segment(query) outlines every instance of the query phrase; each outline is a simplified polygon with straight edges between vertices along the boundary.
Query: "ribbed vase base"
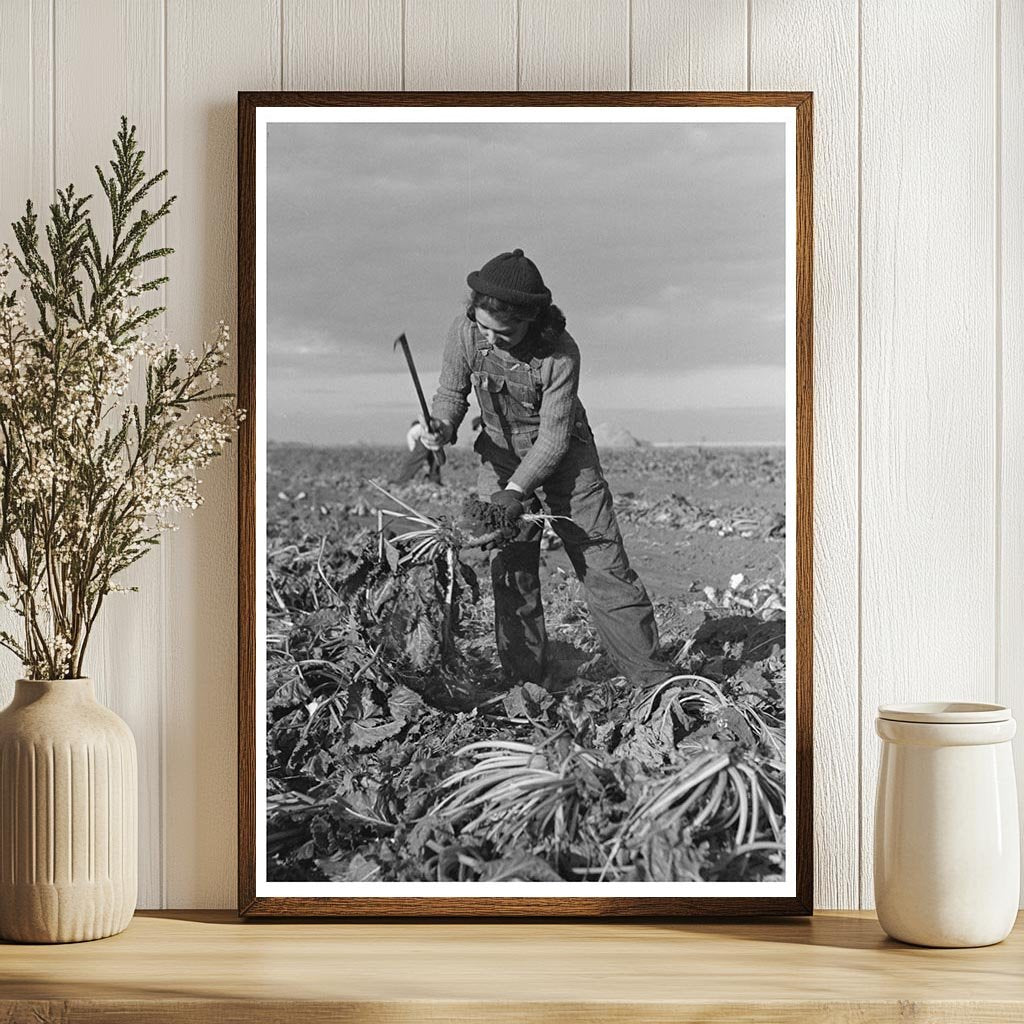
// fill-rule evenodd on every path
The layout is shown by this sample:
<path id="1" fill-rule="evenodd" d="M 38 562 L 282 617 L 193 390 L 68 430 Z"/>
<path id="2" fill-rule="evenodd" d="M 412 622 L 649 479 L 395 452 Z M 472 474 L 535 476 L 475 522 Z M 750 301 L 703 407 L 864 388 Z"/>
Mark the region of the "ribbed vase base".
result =
<path id="1" fill-rule="evenodd" d="M 135 893 L 119 892 L 109 879 L 105 882 L 83 883 L 72 886 L 34 885 L 0 885 L 0 937 L 10 942 L 86 942 L 122 932 L 128 927 L 135 904 Z"/>
<path id="2" fill-rule="evenodd" d="M 122 932 L 131 921 L 136 900 L 135 893 L 118 892 L 111 880 L 101 882 L 59 886 L 48 884 L 13 885 L 0 883 L 0 938 L 9 941 L 28 943 L 64 943 L 88 941 L 106 937 Z"/>

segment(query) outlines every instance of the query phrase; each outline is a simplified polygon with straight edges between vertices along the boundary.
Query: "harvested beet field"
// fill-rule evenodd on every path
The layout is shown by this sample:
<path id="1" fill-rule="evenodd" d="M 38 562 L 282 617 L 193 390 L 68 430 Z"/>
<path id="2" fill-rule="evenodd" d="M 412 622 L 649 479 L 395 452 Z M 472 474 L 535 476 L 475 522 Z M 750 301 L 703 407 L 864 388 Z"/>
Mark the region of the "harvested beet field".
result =
<path id="1" fill-rule="evenodd" d="M 664 656 L 679 675 L 651 691 L 639 692 L 618 677 L 598 646 L 577 581 L 553 531 L 545 534 L 542 569 L 554 669 L 545 686 L 511 686 L 496 663 L 487 555 L 469 544 L 458 517 L 475 479 L 476 458 L 468 449 L 451 449 L 442 489 L 425 482 L 391 487 L 404 453 L 396 448 L 320 448 L 271 444 L 267 470 L 267 741 L 268 881 L 773 881 L 783 876 L 785 832 L 785 528 L 783 448 L 641 448 L 601 452 L 628 551 L 655 603 Z"/>

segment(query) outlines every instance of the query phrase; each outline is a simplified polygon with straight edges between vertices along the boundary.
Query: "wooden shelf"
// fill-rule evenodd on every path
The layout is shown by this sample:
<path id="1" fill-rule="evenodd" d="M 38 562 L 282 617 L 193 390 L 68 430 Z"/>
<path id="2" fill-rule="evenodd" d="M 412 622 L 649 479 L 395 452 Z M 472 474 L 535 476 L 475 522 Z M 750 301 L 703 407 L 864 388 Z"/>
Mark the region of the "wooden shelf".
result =
<path id="1" fill-rule="evenodd" d="M 980 949 L 934 951 L 889 941 L 869 912 L 823 912 L 810 919 L 612 923 L 239 921 L 232 911 L 140 912 L 126 933 L 98 942 L 56 946 L 0 945 L 0 1023 L 93 1024 L 98 1021 L 239 1024 L 251 1021 L 313 1024 L 458 1021 L 527 1024 L 534 1021 L 597 1024 L 608 1022 L 858 1022 L 1018 1022 L 1024 1019 L 1024 919 L 1005 943 Z"/>

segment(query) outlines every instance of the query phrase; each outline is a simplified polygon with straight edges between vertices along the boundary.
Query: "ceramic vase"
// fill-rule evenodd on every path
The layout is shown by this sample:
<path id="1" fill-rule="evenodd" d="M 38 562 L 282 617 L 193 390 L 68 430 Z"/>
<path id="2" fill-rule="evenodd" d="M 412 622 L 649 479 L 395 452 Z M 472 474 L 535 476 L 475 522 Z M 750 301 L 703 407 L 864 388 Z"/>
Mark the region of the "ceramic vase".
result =
<path id="1" fill-rule="evenodd" d="M 0 713 L 0 938 L 22 942 L 55 943 L 98 939 L 124 930 L 131 919 L 137 900 L 137 764 L 135 743 L 130 729 L 119 717 L 96 701 L 91 679 L 17 680 L 12 703 Z"/>
<path id="2" fill-rule="evenodd" d="M 874 891 L 879 924 L 894 939 L 928 947 L 968 947 L 989 945 L 1003 940 L 1013 927 L 1019 903 L 1019 851 L 1018 810 L 1011 742 L 1017 728 L 1008 708 L 995 704 L 933 703 L 880 706 L 875 728 L 883 743 L 875 813 L 874 860 Z"/>

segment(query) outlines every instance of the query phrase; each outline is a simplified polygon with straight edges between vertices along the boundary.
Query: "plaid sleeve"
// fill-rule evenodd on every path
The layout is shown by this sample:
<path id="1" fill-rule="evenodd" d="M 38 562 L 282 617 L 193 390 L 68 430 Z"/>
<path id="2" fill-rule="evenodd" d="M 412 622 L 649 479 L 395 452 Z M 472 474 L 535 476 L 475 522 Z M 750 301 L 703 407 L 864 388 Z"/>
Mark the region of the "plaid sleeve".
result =
<path id="1" fill-rule="evenodd" d="M 568 335 L 564 334 L 555 353 L 546 359 L 542 368 L 543 394 L 540 411 L 540 426 L 537 438 L 511 478 L 511 482 L 519 486 L 527 495 L 533 492 L 556 468 L 568 450 L 579 381 L 580 359 L 578 347 Z"/>
<path id="2" fill-rule="evenodd" d="M 454 433 L 462 421 L 468 409 L 467 397 L 471 388 L 471 373 L 465 350 L 465 326 L 468 322 L 464 316 L 459 316 L 451 325 L 446 340 L 438 389 L 433 398 L 431 412 L 433 418 L 445 420 L 451 423 Z"/>

